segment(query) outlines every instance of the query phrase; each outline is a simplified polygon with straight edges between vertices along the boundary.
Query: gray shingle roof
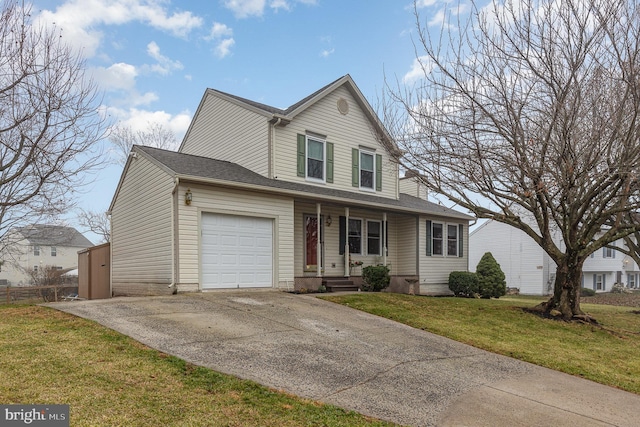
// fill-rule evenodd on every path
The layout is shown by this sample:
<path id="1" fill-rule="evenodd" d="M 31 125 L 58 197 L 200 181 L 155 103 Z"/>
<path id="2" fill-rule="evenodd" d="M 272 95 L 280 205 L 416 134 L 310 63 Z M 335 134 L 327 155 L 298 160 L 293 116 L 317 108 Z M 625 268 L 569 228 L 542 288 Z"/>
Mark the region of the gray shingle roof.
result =
<path id="1" fill-rule="evenodd" d="M 89 248 L 94 245 L 83 235 L 74 228 L 65 226 L 33 224 L 33 225 L 17 228 L 16 231 L 23 235 L 30 243 L 35 245 L 50 246 Z"/>
<path id="2" fill-rule="evenodd" d="M 421 213 L 467 220 L 472 220 L 473 217 L 428 201 L 401 193 L 399 200 L 391 199 L 374 195 L 344 191 L 325 186 L 319 186 L 279 180 L 270 179 L 234 163 L 143 146 L 134 146 L 134 150 L 141 152 L 168 168 L 175 175 L 203 181 L 212 180 L 225 181 L 236 184 L 245 184 L 254 188 L 258 187 L 278 193 L 295 193 L 296 199 L 308 199 L 314 201 L 330 202 L 333 200 L 342 205 L 346 201 L 355 206 L 380 207 L 408 213 Z"/>

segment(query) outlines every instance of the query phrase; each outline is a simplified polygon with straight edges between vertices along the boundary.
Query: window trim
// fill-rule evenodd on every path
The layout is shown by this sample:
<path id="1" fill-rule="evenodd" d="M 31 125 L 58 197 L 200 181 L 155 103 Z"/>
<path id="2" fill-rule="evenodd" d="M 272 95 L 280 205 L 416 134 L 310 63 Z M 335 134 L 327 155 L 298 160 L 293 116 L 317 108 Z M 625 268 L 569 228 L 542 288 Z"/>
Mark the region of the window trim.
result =
<path id="1" fill-rule="evenodd" d="M 51 257 L 56 257 L 57 255 L 57 247 L 55 246 L 51 246 L 50 249 L 50 253 Z"/>
<path id="2" fill-rule="evenodd" d="M 359 189 L 365 191 L 376 192 L 376 154 L 374 151 L 363 149 L 358 149 L 359 177 Z M 372 173 L 371 187 L 367 187 L 362 185 L 362 173 L 363 171 Z M 363 169 L 363 165 L 362 156 L 367 155 L 371 157 L 372 163 L 372 167 L 371 171 Z"/>
<path id="3" fill-rule="evenodd" d="M 323 138 L 307 135 L 305 135 L 305 179 L 309 181 L 321 183 L 326 183 L 327 173 L 327 144 L 326 139 L 321 139 Z M 319 178 L 311 176 L 309 174 L 310 167 L 309 166 L 310 155 L 309 142 L 311 141 L 317 142 L 322 144 L 322 151 L 323 155 L 322 162 L 322 178 Z M 317 159 L 310 158 L 313 160 L 318 161 Z"/>
<path id="4" fill-rule="evenodd" d="M 36 256 L 40 256 L 40 246 L 38 245 L 34 245 L 33 248 L 33 255 Z"/>
<path id="5" fill-rule="evenodd" d="M 615 259 L 615 249 L 614 249 L 611 247 L 604 246 L 603 249 L 603 259 Z"/>
<path id="6" fill-rule="evenodd" d="M 382 245 L 382 237 L 383 229 L 381 220 L 372 220 L 366 219 L 366 235 L 367 247 L 366 249 L 367 255 L 381 256 L 383 252 Z M 369 241 L 370 237 L 369 236 L 369 223 L 378 223 L 379 229 L 377 238 L 378 240 L 378 244 L 377 253 L 370 253 Z"/>
<path id="7" fill-rule="evenodd" d="M 361 218 L 353 217 L 349 216 L 346 226 L 346 232 L 347 244 L 349 244 L 349 253 L 355 255 L 363 255 L 363 219 Z M 350 221 L 359 221 L 360 225 L 359 235 L 357 236 L 360 240 L 360 248 L 359 252 L 353 252 L 351 249 L 350 238 L 351 240 L 350 227 Z"/>
<path id="8" fill-rule="evenodd" d="M 446 239 L 445 231 L 446 229 L 446 223 L 433 221 L 431 223 L 431 256 L 438 256 L 445 257 L 444 248 L 444 243 Z M 434 233 L 434 228 L 437 224 L 442 227 L 442 236 L 438 239 L 441 243 L 440 249 L 440 253 L 435 253 L 435 247 L 434 243 L 436 240 Z"/>
<path id="9" fill-rule="evenodd" d="M 446 223 L 446 231 L 447 229 L 446 236 L 447 248 L 447 252 L 446 256 L 451 257 L 459 257 L 459 228 L 458 224 L 448 223 Z M 455 254 L 451 254 L 449 251 L 450 238 L 449 231 L 449 227 L 453 227 L 455 231 Z"/>

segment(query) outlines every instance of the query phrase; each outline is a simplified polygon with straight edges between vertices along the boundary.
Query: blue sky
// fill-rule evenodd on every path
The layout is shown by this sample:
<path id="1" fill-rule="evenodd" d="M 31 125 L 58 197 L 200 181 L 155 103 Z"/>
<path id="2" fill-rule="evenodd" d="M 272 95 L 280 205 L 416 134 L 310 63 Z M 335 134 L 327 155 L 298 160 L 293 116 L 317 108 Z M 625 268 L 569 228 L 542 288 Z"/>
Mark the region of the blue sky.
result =
<path id="1" fill-rule="evenodd" d="M 36 19 L 59 26 L 66 41 L 81 50 L 94 79 L 104 93 L 104 105 L 111 121 L 123 123 L 135 129 L 144 129 L 152 122 L 157 122 L 172 130 L 180 141 L 206 88 L 213 88 L 281 108 L 285 108 L 344 74 L 350 74 L 366 98 L 374 105 L 384 86 L 385 78 L 412 81 L 416 55 L 412 40 L 415 35 L 415 19 L 411 0 L 135 0 L 34 0 L 32 14 Z M 79 207 L 103 212 L 108 208 L 123 167 L 113 164 L 100 171 L 93 182 L 79 198 Z M 447 1 L 420 0 L 418 5 L 422 20 L 429 27 L 439 29 Z M 97 242 L 97 238 L 87 232 L 87 237 Z M 73 214 L 67 220 L 74 226 Z"/>

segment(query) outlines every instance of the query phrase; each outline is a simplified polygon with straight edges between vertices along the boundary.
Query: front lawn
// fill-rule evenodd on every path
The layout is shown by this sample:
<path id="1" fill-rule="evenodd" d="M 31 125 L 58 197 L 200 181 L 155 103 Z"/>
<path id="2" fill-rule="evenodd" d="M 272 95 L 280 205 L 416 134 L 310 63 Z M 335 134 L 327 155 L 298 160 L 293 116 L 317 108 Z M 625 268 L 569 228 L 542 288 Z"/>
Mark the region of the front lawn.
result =
<path id="1" fill-rule="evenodd" d="M 92 322 L 44 307 L 24 306 L 0 306 L 0 401 L 4 404 L 69 404 L 72 426 L 331 426 L 381 426 L 392 425 L 332 406 L 292 396 L 260 385 L 190 364 L 146 347 L 132 339 Z"/>
<path id="2" fill-rule="evenodd" d="M 600 322 L 603 327 L 544 319 L 523 310 L 534 306 L 545 299 L 533 297 L 503 297 L 496 300 L 413 296 L 387 293 L 360 293 L 342 296 L 327 296 L 325 299 L 384 317 L 496 353 L 508 356 L 640 394 L 640 315 L 636 308 L 594 304 L 582 304 L 583 311 L 588 312 Z"/>

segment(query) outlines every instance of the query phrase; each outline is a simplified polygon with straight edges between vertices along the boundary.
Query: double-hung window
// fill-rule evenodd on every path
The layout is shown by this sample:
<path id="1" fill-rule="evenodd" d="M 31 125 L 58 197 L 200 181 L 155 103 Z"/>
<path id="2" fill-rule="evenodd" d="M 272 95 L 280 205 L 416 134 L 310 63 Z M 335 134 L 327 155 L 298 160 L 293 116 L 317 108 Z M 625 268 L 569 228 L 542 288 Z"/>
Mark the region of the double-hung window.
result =
<path id="1" fill-rule="evenodd" d="M 34 245 L 33 248 L 33 255 L 35 256 L 39 256 L 40 254 L 40 247 L 36 245 Z"/>
<path id="2" fill-rule="evenodd" d="M 432 255 L 443 255 L 443 247 L 444 229 L 444 225 L 441 223 L 437 223 L 433 222 L 432 225 Z"/>
<path id="3" fill-rule="evenodd" d="M 367 251 L 368 255 L 381 255 L 381 221 L 367 221 Z"/>
<path id="4" fill-rule="evenodd" d="M 375 179 L 375 164 L 374 153 L 361 150 L 360 153 L 360 188 L 373 191 L 376 180 Z"/>
<path id="5" fill-rule="evenodd" d="M 604 247 L 603 250 L 603 258 L 615 258 L 615 252 L 613 248 L 609 247 Z"/>
<path id="6" fill-rule="evenodd" d="M 458 256 L 458 226 L 454 224 L 454 225 L 447 224 L 447 256 Z"/>
<path id="7" fill-rule="evenodd" d="M 325 180 L 325 141 L 320 139 L 307 136 L 307 178 L 324 182 Z"/>
<path id="8" fill-rule="evenodd" d="M 348 235 L 349 253 L 354 254 L 362 254 L 362 220 L 349 218 Z"/>
<path id="9" fill-rule="evenodd" d="M 57 255 L 57 248 L 55 246 L 51 246 L 51 251 L 50 253 L 52 257 L 58 256 Z"/>

